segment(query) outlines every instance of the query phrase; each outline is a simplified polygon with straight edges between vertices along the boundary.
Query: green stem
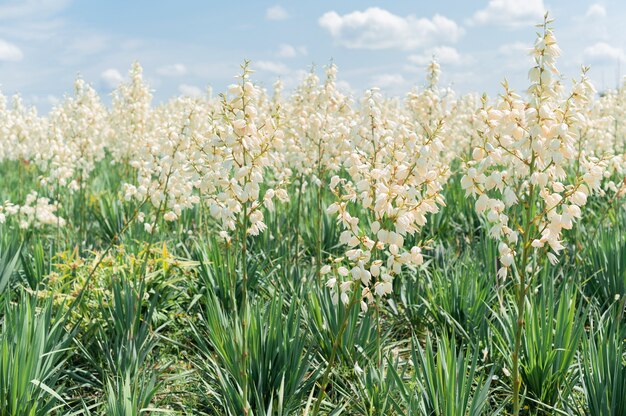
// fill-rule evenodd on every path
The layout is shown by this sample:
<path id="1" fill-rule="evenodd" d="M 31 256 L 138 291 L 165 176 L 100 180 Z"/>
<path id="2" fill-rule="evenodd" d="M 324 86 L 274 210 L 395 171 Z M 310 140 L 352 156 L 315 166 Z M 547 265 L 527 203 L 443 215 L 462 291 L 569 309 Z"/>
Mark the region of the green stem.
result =
<path id="1" fill-rule="evenodd" d="M 303 175 L 301 174 L 298 182 L 299 185 L 296 210 L 295 233 L 295 245 L 294 262 L 296 270 L 299 277 L 299 250 L 300 228 L 300 212 L 302 193 L 303 183 Z"/>
<path id="2" fill-rule="evenodd" d="M 342 338 L 348 323 L 352 309 L 360 297 L 357 296 L 358 290 L 354 290 L 351 299 L 346 308 L 345 314 L 334 342 L 327 368 L 323 374 L 320 386 L 320 392 L 312 412 L 312 416 L 317 416 L 322 402 L 325 396 L 330 377 L 330 374 L 336 360 L 338 350 L 341 344 Z"/>
<path id="3" fill-rule="evenodd" d="M 317 176 L 320 183 L 318 187 L 317 200 L 317 235 L 316 242 L 317 246 L 316 255 L 316 272 L 318 281 L 321 281 L 322 253 L 322 206 L 322 188 L 323 184 L 322 179 L 322 153 L 321 155 L 322 150 L 321 146 L 322 142 L 321 138 L 318 142 L 318 163 Z"/>
<path id="4" fill-rule="evenodd" d="M 513 361 L 513 403 L 514 415 L 519 415 L 521 404 L 519 398 L 519 393 L 521 385 L 521 380 L 519 372 L 519 356 L 521 348 L 521 337 L 524 324 L 523 314 L 524 312 L 525 290 L 525 273 L 520 271 L 516 297 L 517 312 L 514 349 L 512 357 Z"/>
<path id="5" fill-rule="evenodd" d="M 242 251 L 241 256 L 242 266 L 242 296 L 241 319 L 242 341 L 242 368 L 243 372 L 242 376 L 243 390 L 243 394 L 244 416 L 248 416 L 249 412 L 248 393 L 248 349 L 246 333 L 247 331 L 247 320 L 248 287 L 247 240 L 247 232 L 249 221 L 248 214 L 249 216 L 249 200 L 243 203 L 242 239 Z M 243 166 L 247 166 L 247 150 L 243 143 L 243 137 L 239 138 L 243 154 Z M 246 97 L 244 93 L 242 96 L 242 107 L 245 119 L 247 120 L 247 110 Z M 251 181 L 250 173 L 246 176 L 244 186 Z M 242 90 L 243 88 L 244 79 L 242 76 Z M 251 163 L 254 164 L 254 157 Z"/>
<path id="6" fill-rule="evenodd" d="M 535 192 L 535 186 L 530 184 L 528 198 L 525 214 L 526 214 L 525 223 L 526 228 L 524 233 L 523 244 L 522 260 L 519 268 L 517 268 L 518 279 L 516 287 L 516 307 L 517 305 L 514 349 L 512 357 L 513 363 L 513 407 L 514 415 L 518 416 L 521 406 L 521 402 L 519 398 L 519 394 L 521 386 L 521 379 L 519 369 L 519 361 L 521 350 L 521 341 L 524 325 L 524 312 L 527 287 L 527 280 L 526 275 L 531 247 L 531 239 L 533 224 L 532 219 L 534 214 L 535 200 L 534 196 Z M 533 154 L 530 167 L 530 176 L 534 173 L 535 157 Z"/>
<path id="7" fill-rule="evenodd" d="M 60 223 L 61 216 L 60 209 L 60 188 L 59 179 L 57 179 L 55 194 L 56 201 L 55 202 L 57 206 L 57 222 L 55 243 L 56 247 L 56 253 L 60 253 L 61 249 L 60 248 L 60 234 L 61 230 Z"/>
<path id="8" fill-rule="evenodd" d="M 376 322 L 377 328 L 377 340 L 376 338 L 377 346 L 377 359 L 379 369 L 382 364 L 382 353 L 381 346 L 382 336 L 380 316 L 379 298 L 376 296 L 375 303 Z"/>
<path id="9" fill-rule="evenodd" d="M 25 189 L 25 185 L 23 182 L 23 161 L 20 157 L 18 160 L 18 182 L 19 180 L 18 189 L 18 200 L 22 202 L 22 190 Z"/>

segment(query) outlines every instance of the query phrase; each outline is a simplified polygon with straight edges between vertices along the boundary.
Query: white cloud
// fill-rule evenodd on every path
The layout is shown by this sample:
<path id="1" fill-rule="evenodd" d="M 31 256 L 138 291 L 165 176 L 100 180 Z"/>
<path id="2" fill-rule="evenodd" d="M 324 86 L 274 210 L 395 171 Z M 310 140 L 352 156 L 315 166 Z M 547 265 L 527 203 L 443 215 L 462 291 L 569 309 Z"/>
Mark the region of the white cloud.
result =
<path id="1" fill-rule="evenodd" d="M 421 54 L 410 55 L 408 58 L 411 62 L 421 66 L 424 66 L 431 62 L 434 55 L 438 62 L 444 65 L 462 65 L 471 62 L 471 57 L 460 54 L 455 48 L 447 46 L 441 46 L 428 49 Z"/>
<path id="2" fill-rule="evenodd" d="M 266 84 L 271 95 L 276 81 L 279 79 L 282 86 L 283 96 L 289 95 L 287 92 L 301 85 L 305 78 L 310 74 L 309 70 L 282 67 L 284 68 L 277 68 L 284 72 L 278 73 L 274 71 L 267 71 L 267 74 L 257 74 L 258 79 L 263 81 Z M 253 70 L 257 67 L 256 62 L 253 66 Z"/>
<path id="3" fill-rule="evenodd" d="M 195 98 L 202 96 L 202 91 L 199 87 L 187 84 L 180 84 L 178 88 L 178 90 L 182 95 Z"/>
<path id="4" fill-rule="evenodd" d="M 33 95 L 27 98 L 29 102 L 37 106 L 40 105 L 44 105 L 47 107 L 53 107 L 61 103 L 61 100 L 57 97 L 51 94 L 45 96 Z"/>
<path id="5" fill-rule="evenodd" d="M 488 6 L 484 9 L 477 11 L 469 21 L 470 24 L 480 25 L 491 24 L 509 27 L 516 27 L 540 23 L 545 13 L 545 7 L 542 0 L 489 0 Z"/>
<path id="6" fill-rule="evenodd" d="M 303 56 L 307 54 L 307 50 L 305 46 L 301 46 L 295 47 L 289 44 L 281 44 L 276 55 L 280 57 L 287 58 L 295 57 L 299 55 Z"/>
<path id="7" fill-rule="evenodd" d="M 384 9 L 372 7 L 362 11 L 355 11 L 344 15 L 340 15 L 334 11 L 327 12 L 318 19 L 319 25 L 330 33 L 337 43 L 348 48 L 361 49 L 401 49 L 408 50 L 445 42 L 456 42 L 463 33 L 463 29 L 452 20 L 438 14 L 431 19 L 425 18 L 417 18 L 412 15 L 404 17 L 396 15 Z"/>
<path id="8" fill-rule="evenodd" d="M 19 61 L 23 59 L 23 53 L 20 48 L 16 45 L 4 40 L 0 39 L 0 61 L 8 61 L 15 62 Z"/>
<path id="9" fill-rule="evenodd" d="M 303 80 L 308 73 L 307 71 L 301 69 L 297 69 L 289 72 L 290 73 L 281 76 L 281 81 L 284 89 L 290 89 L 300 85 Z"/>
<path id="10" fill-rule="evenodd" d="M 400 86 L 406 83 L 405 78 L 400 74 L 382 74 L 371 77 L 371 84 L 376 87 L 384 88 L 395 87 Z"/>
<path id="11" fill-rule="evenodd" d="M 67 7 L 71 2 L 71 0 L 14 0 L 12 1 L 5 1 L 4 4 L 0 5 L 0 19 L 7 19 L 30 18 L 37 16 L 44 16 L 56 13 Z"/>
<path id="12" fill-rule="evenodd" d="M 506 56 L 510 56 L 515 55 L 515 56 L 524 55 L 529 55 L 532 48 L 532 46 L 528 44 L 521 42 L 515 42 L 502 45 L 498 48 L 498 52 L 502 55 Z"/>
<path id="13" fill-rule="evenodd" d="M 168 65 L 157 68 L 156 72 L 160 75 L 165 76 L 173 77 L 185 75 L 187 72 L 187 68 L 184 64 L 176 63 L 177 64 Z"/>
<path id="14" fill-rule="evenodd" d="M 515 74 L 521 74 L 521 71 L 530 66 L 535 66 L 534 58 L 530 55 L 533 48 L 532 44 L 518 41 L 518 42 L 507 43 L 500 46 L 497 48 L 498 56 L 497 60 L 499 64 L 499 73 L 498 78 L 506 77 L 510 78 Z"/>
<path id="15" fill-rule="evenodd" d="M 57 97 L 53 95 L 48 95 L 46 98 L 47 103 L 51 105 L 52 106 L 54 106 L 60 103 L 60 99 Z"/>
<path id="16" fill-rule="evenodd" d="M 587 11 L 585 17 L 590 19 L 597 18 L 601 18 L 606 17 L 607 14 L 606 9 L 604 6 L 598 3 L 595 3 L 590 6 Z"/>
<path id="17" fill-rule="evenodd" d="M 585 57 L 591 61 L 600 62 L 605 62 L 626 61 L 626 55 L 621 48 L 615 47 L 603 42 L 599 42 L 595 44 L 584 49 L 583 53 Z"/>
<path id="18" fill-rule="evenodd" d="M 253 63 L 252 67 L 257 69 L 261 71 L 264 71 L 280 75 L 288 73 L 290 71 L 288 67 L 282 63 L 271 61 L 258 61 L 255 63 Z"/>
<path id="19" fill-rule="evenodd" d="M 290 16 L 288 12 L 282 7 L 279 5 L 274 5 L 276 6 L 269 7 L 266 11 L 266 19 L 271 20 L 285 20 L 289 18 Z"/>
<path id="20" fill-rule="evenodd" d="M 336 86 L 338 90 L 346 94 L 349 94 L 354 95 L 355 91 L 354 89 L 348 81 L 344 80 L 339 80 L 337 81 L 336 82 Z"/>
<path id="21" fill-rule="evenodd" d="M 112 89 L 117 87 L 123 80 L 123 76 L 121 74 L 117 69 L 113 68 L 105 69 L 101 74 L 101 79 L 103 80 L 107 87 Z"/>

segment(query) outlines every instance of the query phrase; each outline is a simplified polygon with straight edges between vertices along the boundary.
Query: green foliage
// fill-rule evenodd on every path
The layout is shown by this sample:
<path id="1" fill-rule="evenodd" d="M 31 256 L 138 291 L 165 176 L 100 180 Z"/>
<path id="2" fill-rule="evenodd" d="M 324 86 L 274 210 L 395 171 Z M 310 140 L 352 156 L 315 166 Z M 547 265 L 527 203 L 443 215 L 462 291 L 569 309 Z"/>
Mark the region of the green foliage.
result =
<path id="1" fill-rule="evenodd" d="M 584 413 L 593 416 L 611 416 L 626 415 L 626 348 L 624 342 L 624 333 L 620 318 L 615 319 L 616 312 L 621 316 L 623 309 L 623 304 L 620 310 L 613 309 L 599 322 L 597 327 L 592 327 L 588 337 L 584 338 L 581 367 L 584 394 L 588 411 Z"/>
<path id="2" fill-rule="evenodd" d="M 544 284 L 540 289 L 540 294 L 533 297 L 525 312 L 525 321 L 526 329 L 523 336 L 523 344 L 521 364 L 521 373 L 523 382 L 527 389 L 530 396 L 543 404 L 553 407 L 560 401 L 564 407 L 568 408 L 568 401 L 576 382 L 575 372 L 571 371 L 575 363 L 576 354 L 584 329 L 585 322 L 584 315 L 580 309 L 575 292 L 571 286 L 565 285 L 561 288 L 560 293 L 555 293 L 554 283 L 549 279 L 545 279 Z"/>
<path id="3" fill-rule="evenodd" d="M 341 383 L 337 383 L 339 392 L 344 397 L 353 414 L 373 416 L 380 416 L 396 414 L 394 407 L 394 397 L 397 391 L 397 377 L 399 360 L 391 356 L 381 361 L 380 366 L 373 362 L 362 369 L 356 365 L 354 371 L 355 372 L 354 381 L 347 383 L 347 388 L 341 387 Z"/>
<path id="4" fill-rule="evenodd" d="M 489 312 L 489 306 L 493 304 L 496 294 L 494 290 L 495 282 L 495 275 L 486 274 L 481 264 L 466 257 L 442 268 L 434 268 L 427 286 L 424 302 L 433 321 L 440 331 L 451 331 L 463 337 L 469 342 L 476 342 L 487 337 Z"/>
<path id="5" fill-rule="evenodd" d="M 311 368 L 312 358 L 305 335 L 301 330 L 302 320 L 298 305 L 293 304 L 283 311 L 283 300 L 277 297 L 266 305 L 253 304 L 245 311 L 243 317 L 225 311 L 214 293 L 208 292 L 204 297 L 198 323 L 193 325 L 193 334 L 198 353 L 195 364 L 200 372 L 206 391 L 211 392 L 205 399 L 229 415 L 243 415 L 244 404 L 242 393 L 243 383 L 248 382 L 249 403 L 253 413 L 259 415 L 290 415 L 301 407 L 319 372 Z M 248 341 L 247 361 L 242 360 L 244 338 Z M 246 325 L 241 325 L 240 319 L 245 320 Z M 244 377 L 246 373 L 251 377 Z"/>
<path id="6" fill-rule="evenodd" d="M 273 211 L 263 208 L 267 231 L 247 241 L 247 302 L 243 302 L 243 265 L 236 234 L 230 244 L 218 235 L 219 227 L 202 206 L 185 210 L 175 223 L 160 221 L 152 237 L 134 217 L 141 211 L 148 218 L 153 214 L 147 206 L 120 200 L 120 178 L 132 179 L 132 171 L 110 167 L 110 158 L 98 164 L 86 193 L 62 194 L 69 226 L 58 234 L 53 228 L 21 230 L 11 220 L 0 226 L 0 414 L 19 415 L 62 414 L 130 415 L 171 413 L 190 415 L 243 415 L 245 386 L 251 415 L 313 415 L 327 369 L 328 381 L 318 415 L 492 415 L 509 409 L 511 396 L 509 377 L 516 316 L 511 280 L 497 280 L 498 250 L 460 185 L 460 176 L 455 172 L 444 190 L 447 206 L 431 218 L 421 237 L 434 239 L 424 251 L 425 266 L 405 270 L 394 280 L 393 293 L 365 311 L 334 302 L 324 279 L 317 279 L 317 187 L 309 185 L 302 193 L 291 183 L 289 203 L 277 203 Z M 626 379 L 623 319 L 625 294 L 626 216 L 602 198 L 589 199 L 593 212 L 574 230 L 563 236 L 566 248 L 557 266 L 547 265 L 528 287 L 520 361 L 526 414 L 625 415 Z M 322 212 L 321 246 L 324 257 L 339 255 L 337 222 Z M 20 201 L 13 166 L 0 166 L 7 176 L 0 193 L 13 200 Z M 34 166 L 23 166 L 23 186 L 36 188 L 38 172 Z M 350 213 L 366 223 L 372 219 L 353 207 Z M 331 196 L 322 191 L 323 206 Z M 406 237 L 407 244 L 419 237 Z"/>
<path id="7" fill-rule="evenodd" d="M 55 409 L 67 408 L 64 398 L 66 373 L 64 369 L 71 352 L 72 333 L 65 331 L 63 317 L 53 311 L 51 298 L 40 300 L 21 291 L 15 303 L 5 299 L 2 306 L 4 313 L 0 328 L 0 406 L 3 415 L 22 416 L 34 416 L 51 414 Z"/>
<path id="8" fill-rule="evenodd" d="M 116 416 L 134 416 L 152 412 L 154 410 L 150 406 L 151 401 L 157 390 L 156 381 L 154 375 L 139 375 L 131 378 L 131 374 L 127 373 L 120 379 L 117 377 L 107 380 L 106 389 L 106 400 L 104 414 Z"/>
<path id="9" fill-rule="evenodd" d="M 437 340 L 435 348 L 430 337 L 426 339 L 425 349 L 415 339 L 411 345 L 411 360 L 414 370 L 413 374 L 395 373 L 400 397 L 396 402 L 395 407 L 400 414 L 415 415 L 454 416 L 497 414 L 489 405 L 488 398 L 493 370 L 485 378 L 485 371 L 480 368 L 478 362 L 478 353 L 471 350 L 466 354 L 462 347 L 457 348 L 455 341 L 442 336 Z"/>
<path id="10" fill-rule="evenodd" d="M 0 300 L 5 298 L 5 295 L 11 282 L 11 280 L 18 268 L 20 258 L 21 250 L 20 246 L 15 241 L 7 242 L 0 240 Z"/>
<path id="11" fill-rule="evenodd" d="M 157 332 L 152 327 L 152 322 L 159 298 L 157 293 L 150 295 L 145 291 L 145 283 L 133 283 L 123 276 L 111 280 L 112 287 L 110 293 L 101 295 L 98 300 L 98 318 L 90 322 L 84 338 L 88 343 L 77 340 L 83 357 L 89 363 L 89 369 L 86 373 L 91 375 L 89 382 L 97 388 L 105 388 L 107 414 L 126 415 L 147 407 L 150 403 L 160 386 L 156 378 L 159 369 L 155 365 L 152 354 L 157 345 Z M 147 296 L 151 298 L 147 307 L 143 304 Z"/>
<path id="12" fill-rule="evenodd" d="M 603 228 L 599 230 L 585 250 L 585 255 L 588 260 L 588 265 L 587 269 L 588 277 L 587 287 L 589 292 L 596 297 L 601 305 L 605 307 L 612 303 L 618 298 L 626 296 L 626 239 L 623 226 L 618 225 L 608 228 Z"/>
<path id="13" fill-rule="evenodd" d="M 329 360 L 343 322 L 346 321 L 346 327 L 338 344 L 337 360 L 339 365 L 351 370 L 356 363 L 363 360 L 373 360 L 377 355 L 377 340 L 378 334 L 375 319 L 372 310 L 362 315 L 357 307 L 350 310 L 340 302 L 334 302 L 330 292 L 324 288 L 310 291 L 305 304 L 305 311 L 307 319 L 307 328 L 310 332 L 315 346 L 323 360 Z M 386 330 L 381 336 L 381 343 L 385 344 L 387 335 Z"/>
<path id="14" fill-rule="evenodd" d="M 528 397 L 528 406 L 550 415 L 557 409 L 569 409 L 569 401 L 577 382 L 577 376 L 574 370 L 576 363 L 576 356 L 585 328 L 585 313 L 577 299 L 575 288 L 566 282 L 557 288 L 554 281 L 555 277 L 545 268 L 542 272 L 541 284 L 533 295 L 528 298 L 523 316 L 525 328 L 522 338 L 522 347 L 520 360 L 522 381 Z M 501 329 L 497 333 L 496 343 L 505 359 L 506 366 L 510 368 L 511 362 L 510 344 L 514 336 L 515 325 L 513 321 L 516 314 L 506 308 L 497 318 Z M 506 302 L 509 308 L 513 308 L 513 302 Z"/>

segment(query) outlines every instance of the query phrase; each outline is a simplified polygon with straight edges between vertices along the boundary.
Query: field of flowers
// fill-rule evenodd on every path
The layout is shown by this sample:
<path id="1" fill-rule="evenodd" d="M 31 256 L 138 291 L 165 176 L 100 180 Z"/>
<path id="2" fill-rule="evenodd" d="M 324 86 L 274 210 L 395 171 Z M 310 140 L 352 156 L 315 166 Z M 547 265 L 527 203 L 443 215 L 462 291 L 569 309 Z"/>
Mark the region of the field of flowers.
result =
<path id="1" fill-rule="evenodd" d="M 556 66 L 560 52 L 547 17 L 533 46 L 528 91 L 512 91 L 504 81 L 500 96 L 458 95 L 437 83 L 441 71 L 435 59 L 425 71 L 426 84 L 399 98 L 385 98 L 375 87 L 354 98 L 336 88 L 337 67 L 329 65 L 320 78 L 313 70 L 293 92 L 283 93 L 278 81 L 270 92 L 254 84 L 253 63 L 244 62 L 234 84 L 216 98 L 176 98 L 155 107 L 138 63 L 130 68 L 130 81 L 115 90 L 110 108 L 84 80 L 77 78 L 74 91 L 44 117 L 15 98 L 0 100 L 0 414 L 5 415 L 136 415 L 143 414 L 228 415 L 626 415 L 626 325 L 622 324 L 626 295 L 626 87 L 597 94 L 583 70 L 572 83 L 563 80 Z"/>

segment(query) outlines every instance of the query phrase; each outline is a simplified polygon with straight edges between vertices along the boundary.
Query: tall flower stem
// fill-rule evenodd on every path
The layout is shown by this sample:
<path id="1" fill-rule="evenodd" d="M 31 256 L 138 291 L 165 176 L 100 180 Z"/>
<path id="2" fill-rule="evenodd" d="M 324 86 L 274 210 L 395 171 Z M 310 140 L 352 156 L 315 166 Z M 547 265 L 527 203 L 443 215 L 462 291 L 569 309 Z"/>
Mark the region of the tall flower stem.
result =
<path id="1" fill-rule="evenodd" d="M 246 332 L 247 334 L 247 301 L 248 270 L 247 257 L 248 257 L 247 248 L 248 207 L 246 202 L 245 203 L 243 209 L 242 245 L 241 257 L 242 277 L 242 298 L 240 315 L 242 335 L 242 351 L 243 387 L 244 416 L 247 416 L 249 412 L 248 395 L 248 350 Z"/>
<path id="2" fill-rule="evenodd" d="M 249 412 L 248 391 L 249 376 L 248 365 L 248 344 L 247 334 L 248 288 L 248 258 L 247 235 L 248 231 L 250 210 L 249 201 L 245 200 L 242 207 L 241 236 L 241 258 L 242 280 L 242 297 L 240 314 L 242 337 L 242 374 L 243 412 L 244 416 L 248 416 Z M 242 150 L 243 162 L 242 166 L 248 166 L 248 152 L 244 141 L 244 137 L 240 135 L 239 142 Z M 242 91 L 245 91 L 245 80 L 248 73 L 248 65 L 246 61 L 243 68 L 244 74 L 241 79 L 241 85 Z M 241 96 L 244 120 L 247 120 L 247 105 L 245 92 Z M 251 182 L 251 176 L 249 171 L 244 179 L 246 184 Z M 253 157 L 251 162 L 254 163 Z"/>
<path id="3" fill-rule="evenodd" d="M 358 290 L 354 290 L 352 293 L 351 299 L 346 307 L 345 314 L 340 325 L 338 332 L 334 341 L 327 367 L 322 376 L 319 394 L 312 412 L 312 416 L 317 416 L 322 402 L 325 397 L 328 384 L 330 379 L 330 375 L 334 366 L 337 357 L 339 346 L 340 348 L 343 335 L 347 327 L 352 309 L 355 306 L 359 299 Z"/>
<path id="4" fill-rule="evenodd" d="M 323 226 L 322 221 L 323 217 L 322 206 L 322 153 L 322 141 L 321 138 L 318 142 L 318 158 L 317 175 L 320 182 L 317 194 L 317 219 L 316 242 L 316 274 L 319 282 L 321 279 L 322 255 L 322 238 Z"/>
<path id="5" fill-rule="evenodd" d="M 299 276 L 299 251 L 300 229 L 300 215 L 301 203 L 303 187 L 303 175 L 301 174 L 298 181 L 299 186 L 297 200 L 296 212 L 295 225 L 294 224 L 295 232 L 295 245 L 294 262 L 296 270 Z"/>

